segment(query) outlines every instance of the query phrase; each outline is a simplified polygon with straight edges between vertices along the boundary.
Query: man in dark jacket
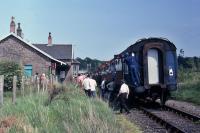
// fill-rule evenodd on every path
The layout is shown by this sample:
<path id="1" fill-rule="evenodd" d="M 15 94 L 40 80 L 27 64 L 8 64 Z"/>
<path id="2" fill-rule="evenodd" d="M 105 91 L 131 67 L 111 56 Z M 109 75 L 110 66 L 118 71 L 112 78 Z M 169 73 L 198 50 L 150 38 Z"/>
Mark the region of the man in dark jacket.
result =
<path id="1" fill-rule="evenodd" d="M 140 86 L 139 71 L 139 65 L 136 60 L 135 54 L 133 52 L 130 56 L 127 52 L 125 59 L 125 63 L 128 65 L 129 71 L 131 74 L 131 76 L 132 84 L 136 87 Z"/>

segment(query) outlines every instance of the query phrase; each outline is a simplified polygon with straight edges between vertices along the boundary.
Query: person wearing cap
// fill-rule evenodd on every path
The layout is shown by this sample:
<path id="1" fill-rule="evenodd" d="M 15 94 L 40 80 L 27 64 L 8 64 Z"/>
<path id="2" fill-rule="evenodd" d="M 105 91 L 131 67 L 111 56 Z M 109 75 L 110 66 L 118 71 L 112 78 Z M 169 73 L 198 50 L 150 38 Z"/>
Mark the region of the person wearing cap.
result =
<path id="1" fill-rule="evenodd" d="M 129 56 L 129 53 L 126 53 L 125 58 L 125 62 L 128 66 L 131 76 L 132 83 L 134 87 L 136 87 L 140 86 L 140 80 L 139 69 L 139 65 L 136 59 L 135 54 L 133 51 Z"/>
<path id="2" fill-rule="evenodd" d="M 126 104 L 126 100 L 128 99 L 129 93 L 129 88 L 127 84 L 126 84 L 124 80 L 120 81 L 122 82 L 122 84 L 120 88 L 119 92 L 117 96 L 119 97 L 120 103 L 120 113 L 123 113 L 123 109 L 126 109 L 124 110 L 128 113 L 130 113 L 130 112 Z"/>

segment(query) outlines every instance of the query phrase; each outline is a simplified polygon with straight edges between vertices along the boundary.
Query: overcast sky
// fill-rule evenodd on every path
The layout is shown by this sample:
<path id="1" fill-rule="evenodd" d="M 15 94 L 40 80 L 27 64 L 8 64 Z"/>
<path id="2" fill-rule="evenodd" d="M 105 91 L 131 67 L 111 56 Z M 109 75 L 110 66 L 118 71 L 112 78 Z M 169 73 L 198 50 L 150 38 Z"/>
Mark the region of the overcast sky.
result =
<path id="1" fill-rule="evenodd" d="M 108 60 L 112 58 L 114 54 L 118 54 L 119 53 L 130 45 L 136 42 L 138 39 L 152 37 L 162 37 L 167 38 L 175 44 L 179 52 L 180 48 L 184 49 L 186 56 L 200 56 L 200 0 L 4 0 L 6 1 L 1 0 L 0 13 L 0 38 L 9 33 L 10 16 L 14 16 L 16 23 L 20 22 L 24 35 L 25 40 L 28 40 L 33 43 L 47 43 L 48 32 L 52 32 L 53 39 L 53 43 L 66 44 L 73 44 L 75 47 L 75 55 L 82 58 L 89 57 L 104 60 Z"/>

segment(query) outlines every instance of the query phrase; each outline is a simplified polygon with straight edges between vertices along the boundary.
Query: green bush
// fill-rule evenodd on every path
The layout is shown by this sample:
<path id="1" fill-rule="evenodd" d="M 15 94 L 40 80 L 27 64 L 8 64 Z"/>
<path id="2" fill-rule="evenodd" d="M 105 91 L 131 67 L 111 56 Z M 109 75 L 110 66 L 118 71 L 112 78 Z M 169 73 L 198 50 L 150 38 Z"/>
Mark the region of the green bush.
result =
<path id="1" fill-rule="evenodd" d="M 21 81 L 20 83 L 22 76 L 22 68 L 19 63 L 18 65 L 16 62 L 6 61 L 1 61 L 0 64 L 0 75 L 4 75 L 4 87 L 5 91 L 9 91 L 12 90 L 13 82 L 13 76 L 17 76 L 17 87 L 21 88 L 20 87 L 20 85 Z"/>

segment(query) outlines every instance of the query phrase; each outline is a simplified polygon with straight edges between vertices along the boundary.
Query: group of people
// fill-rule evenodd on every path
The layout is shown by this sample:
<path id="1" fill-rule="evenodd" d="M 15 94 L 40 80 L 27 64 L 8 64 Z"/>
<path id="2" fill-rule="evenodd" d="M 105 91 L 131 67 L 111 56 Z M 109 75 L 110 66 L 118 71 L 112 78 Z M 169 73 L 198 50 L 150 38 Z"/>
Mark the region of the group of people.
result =
<path id="1" fill-rule="evenodd" d="M 111 99 L 111 95 L 115 88 L 115 83 L 113 78 L 111 81 L 107 81 L 106 78 L 103 78 L 103 79 L 100 85 L 100 94 L 103 99 L 111 100 L 109 99 Z"/>
<path id="2" fill-rule="evenodd" d="M 84 89 L 85 93 L 88 97 L 96 97 L 96 89 L 97 85 L 96 80 L 92 78 L 89 74 L 85 75 L 81 74 L 83 75 L 79 74 L 77 78 L 77 83 L 80 87 Z"/>
<path id="3" fill-rule="evenodd" d="M 102 99 L 106 99 L 108 100 L 112 99 L 111 96 L 115 90 L 116 88 L 115 83 L 113 78 L 111 81 L 107 81 L 106 78 L 103 78 L 99 85 L 98 85 L 96 81 L 95 79 L 97 78 L 91 78 L 93 77 L 88 74 L 84 75 L 85 74 L 79 74 L 77 77 L 76 82 L 79 86 L 79 87 L 83 88 L 83 89 L 85 93 L 88 97 L 96 97 L 96 90 L 97 84 L 99 89 L 99 95 Z M 129 96 L 129 88 L 127 84 L 126 84 L 124 80 L 123 81 L 122 79 L 121 84 L 119 91 L 117 93 L 117 97 L 120 103 L 120 113 L 123 113 L 123 109 L 127 112 L 125 113 L 130 113 L 128 108 L 126 104 L 126 102 Z"/>
<path id="4" fill-rule="evenodd" d="M 43 93 L 46 89 L 47 91 L 48 79 L 44 73 L 43 72 L 40 76 L 37 72 L 34 77 L 34 81 L 36 86 L 37 85 L 38 92 L 39 92 L 41 87 L 43 91 Z"/>
<path id="5" fill-rule="evenodd" d="M 126 104 L 126 102 L 129 96 L 129 88 L 127 84 L 126 85 L 125 80 L 121 80 L 121 85 L 119 91 L 117 93 L 117 99 L 119 99 L 120 105 L 120 113 L 123 113 L 123 109 L 127 112 L 125 113 L 130 113 L 130 112 Z M 115 96 L 114 93 L 115 88 L 116 90 L 116 86 L 114 80 L 114 79 L 106 84 L 106 78 L 104 78 L 101 84 L 102 96 L 103 98 L 106 92 L 107 92 L 108 100 L 112 101 L 113 97 L 112 98 L 111 95 L 112 93 L 112 96 Z M 105 91 L 106 89 L 107 91 Z"/>

